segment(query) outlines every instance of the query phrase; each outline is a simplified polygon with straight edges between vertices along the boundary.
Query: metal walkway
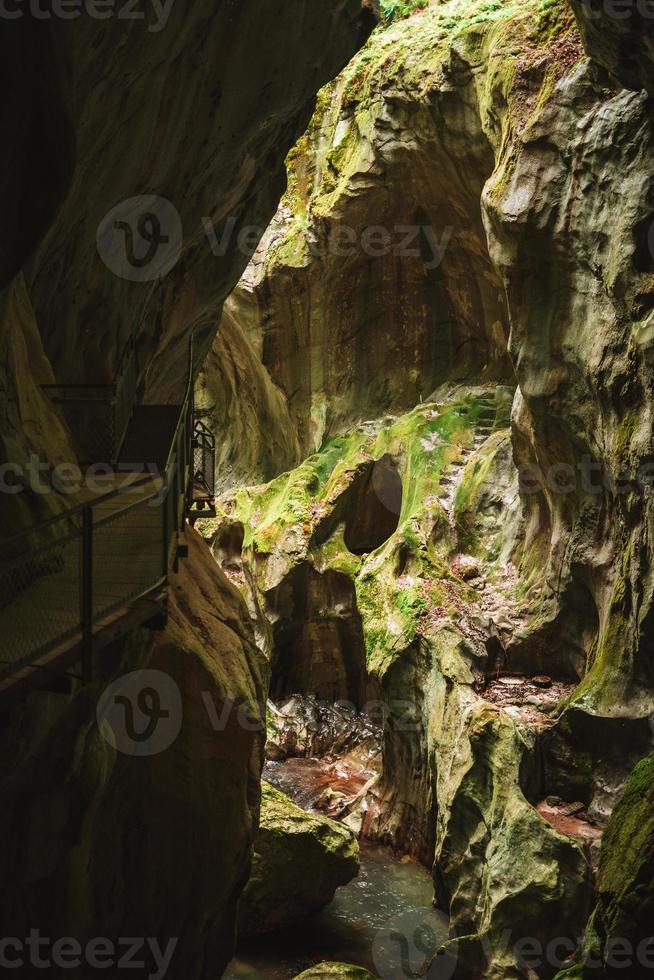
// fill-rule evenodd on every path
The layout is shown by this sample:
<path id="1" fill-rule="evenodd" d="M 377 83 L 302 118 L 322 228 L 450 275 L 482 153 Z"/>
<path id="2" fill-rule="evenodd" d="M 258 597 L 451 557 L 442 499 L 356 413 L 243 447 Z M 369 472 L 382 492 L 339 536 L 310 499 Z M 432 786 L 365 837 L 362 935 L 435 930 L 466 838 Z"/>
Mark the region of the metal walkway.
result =
<path id="1" fill-rule="evenodd" d="M 101 494 L 89 495 L 85 502 L 2 543 L 0 557 L 0 707 L 37 687 L 66 687 L 69 678 L 77 676 L 86 683 L 92 678 L 93 654 L 135 626 L 147 623 L 158 629 L 165 623 L 168 576 L 186 550 L 180 542 L 187 519 L 192 521 L 200 509 L 203 517 L 213 508 L 215 445 L 212 435 L 194 415 L 192 380 L 192 356 L 183 404 L 174 406 L 120 406 L 122 431 L 115 429 L 116 403 L 111 401 L 107 429 L 99 438 L 110 448 L 114 464 L 113 476 L 105 477 L 113 488 Z M 80 391 L 76 389 L 76 412 L 60 387 L 68 411 L 68 422 L 81 447 L 91 448 L 89 420 Z"/>

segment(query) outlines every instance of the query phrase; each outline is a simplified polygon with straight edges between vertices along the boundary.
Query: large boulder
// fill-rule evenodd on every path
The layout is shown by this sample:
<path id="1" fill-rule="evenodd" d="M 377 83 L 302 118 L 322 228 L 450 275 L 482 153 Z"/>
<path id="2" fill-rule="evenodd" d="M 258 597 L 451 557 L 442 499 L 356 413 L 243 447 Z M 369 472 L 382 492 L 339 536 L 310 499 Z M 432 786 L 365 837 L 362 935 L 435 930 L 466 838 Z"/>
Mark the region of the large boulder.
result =
<path id="1" fill-rule="evenodd" d="M 345 827 L 329 819 L 309 814 L 298 807 L 282 793 L 264 782 L 262 786 L 262 806 L 260 827 L 256 843 L 251 875 L 240 902 L 239 911 L 239 934 L 245 936 L 270 932 L 290 926 L 316 913 L 331 901 L 337 888 L 346 884 L 357 875 L 359 868 L 359 849 L 355 838 Z"/>
<path id="2" fill-rule="evenodd" d="M 294 980 L 376 980 L 373 974 L 360 967 L 341 963 L 321 963 L 297 976 Z"/>

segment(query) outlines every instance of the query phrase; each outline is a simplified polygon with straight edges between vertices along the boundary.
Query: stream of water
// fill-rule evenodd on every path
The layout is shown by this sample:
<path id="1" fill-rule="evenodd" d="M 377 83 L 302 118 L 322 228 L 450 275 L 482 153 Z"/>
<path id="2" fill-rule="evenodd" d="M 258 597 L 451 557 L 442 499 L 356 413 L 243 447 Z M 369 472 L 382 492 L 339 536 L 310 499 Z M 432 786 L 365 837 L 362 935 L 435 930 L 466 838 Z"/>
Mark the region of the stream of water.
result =
<path id="1" fill-rule="evenodd" d="M 418 863 L 403 861 L 390 850 L 361 842 L 361 871 L 356 879 L 338 891 L 332 903 L 318 915 L 294 928 L 247 943 L 232 962 L 225 976 L 229 980 L 289 980 L 309 967 L 325 961 L 346 962 L 365 967 L 385 980 L 404 980 L 413 975 L 420 975 L 423 966 L 447 937 L 447 924 L 444 917 L 432 908 L 433 886 L 429 872 Z"/>
<path id="2" fill-rule="evenodd" d="M 324 962 L 344 962 L 363 967 L 383 980 L 406 980 L 423 976 L 431 980 L 450 980 L 448 957 L 439 956 L 430 969 L 435 952 L 448 938 L 448 918 L 433 908 L 433 883 L 427 868 L 384 847 L 360 840 L 361 866 L 358 877 L 337 891 L 333 901 L 317 915 L 286 930 L 243 942 L 227 971 L 225 980 L 290 980 L 308 968 Z M 316 813 L 325 811 L 323 797 L 326 790 L 335 791 L 347 798 L 354 798 L 380 768 L 381 729 L 369 719 L 338 706 L 326 706 L 308 696 L 296 695 L 283 706 L 270 706 L 270 715 L 277 728 L 277 736 L 268 745 L 269 758 L 262 776 L 305 810 Z"/>

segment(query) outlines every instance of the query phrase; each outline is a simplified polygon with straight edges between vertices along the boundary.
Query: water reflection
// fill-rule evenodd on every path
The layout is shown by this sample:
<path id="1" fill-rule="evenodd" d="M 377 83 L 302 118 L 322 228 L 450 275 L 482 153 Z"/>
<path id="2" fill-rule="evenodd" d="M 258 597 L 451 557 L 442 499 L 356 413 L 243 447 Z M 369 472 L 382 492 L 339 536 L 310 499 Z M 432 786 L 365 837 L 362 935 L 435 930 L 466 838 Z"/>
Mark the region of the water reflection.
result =
<path id="1" fill-rule="evenodd" d="M 227 980 L 289 980 L 304 970 L 323 961 L 347 962 L 364 967 L 388 980 L 404 980 L 409 976 L 423 973 L 434 951 L 448 937 L 445 917 L 432 909 L 433 885 L 428 871 L 417 863 L 400 859 L 390 850 L 361 842 L 361 872 L 357 879 L 337 891 L 334 901 L 316 917 L 289 930 L 249 942 L 241 950 L 226 972 Z"/>

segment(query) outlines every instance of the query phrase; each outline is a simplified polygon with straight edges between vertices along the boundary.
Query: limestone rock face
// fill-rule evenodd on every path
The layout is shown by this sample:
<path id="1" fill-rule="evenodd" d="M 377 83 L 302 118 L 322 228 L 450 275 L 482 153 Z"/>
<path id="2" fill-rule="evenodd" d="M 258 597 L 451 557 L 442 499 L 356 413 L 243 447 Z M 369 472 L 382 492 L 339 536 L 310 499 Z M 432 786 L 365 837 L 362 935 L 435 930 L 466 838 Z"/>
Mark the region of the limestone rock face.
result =
<path id="1" fill-rule="evenodd" d="M 2 739 L 1 827 L 13 847 L 3 849 L 0 872 L 3 882 L 0 916 L 8 935 L 27 938 L 32 927 L 53 938 L 72 936 L 83 944 L 100 935 L 116 942 L 123 936 L 159 937 L 164 946 L 176 939 L 169 977 L 216 977 L 232 957 L 237 899 L 247 875 L 259 808 L 259 777 L 265 737 L 261 725 L 240 723 L 243 712 L 256 720 L 268 682 L 244 604 L 217 568 L 202 541 L 190 533 L 190 555 L 174 581 L 168 629 L 156 635 L 140 629 L 102 654 L 95 683 L 71 697 L 36 693 L 14 713 Z M 174 712 L 172 722 L 180 731 L 170 745 L 143 757 L 125 754 L 100 732 L 95 712 L 104 690 L 125 675 L 142 669 L 163 674 L 162 707 Z M 222 727 L 212 724 L 215 716 L 224 720 Z M 170 686 L 179 695 L 170 700 Z"/>
<path id="2" fill-rule="evenodd" d="M 277 415 L 291 420 L 304 463 L 271 483 L 227 497 L 225 518 L 246 527 L 240 575 L 248 599 L 273 625 L 273 676 L 277 667 L 274 641 L 289 608 L 269 603 L 307 563 L 321 576 L 332 570 L 352 577 L 363 628 L 368 677 L 387 706 L 382 777 L 370 791 L 362 831 L 433 861 L 436 894 L 458 933 L 462 976 L 510 977 L 522 974 L 502 935 L 577 938 L 592 907 L 598 836 L 635 761 L 648 750 L 654 695 L 651 528 L 653 247 L 651 30 L 634 9 L 629 18 L 588 17 L 589 7 L 522 2 L 509 5 L 439 4 L 378 30 L 337 81 L 322 93 L 312 125 L 288 158 L 289 188 L 269 235 L 229 303 L 229 321 L 238 322 L 281 400 Z M 646 856 L 628 854 L 615 822 L 606 837 L 599 872 L 598 942 L 603 950 L 618 926 L 635 929 L 625 887 L 649 872 Z M 361 247 L 361 230 L 398 222 L 454 229 L 436 269 L 424 253 L 401 261 L 387 248 L 372 256 Z M 398 524 L 376 520 L 377 540 L 359 514 L 375 469 L 393 465 L 403 486 Z M 508 350 L 516 390 L 510 421 L 487 430 L 488 400 L 481 392 L 451 393 L 456 380 L 506 381 Z M 542 805 L 548 797 L 587 811 L 591 821 L 579 835 Z M 502 674 L 553 677 L 556 698 L 519 694 L 525 679 Z M 627 808 L 648 797 L 641 781 L 617 816 L 630 827 Z M 432 400 L 396 419 L 444 380 Z"/>
<path id="3" fill-rule="evenodd" d="M 136 337 L 141 399 L 176 402 L 185 384 L 190 333 L 196 331 L 198 363 L 204 356 L 217 327 L 222 302 L 242 272 L 274 211 L 285 186 L 284 157 L 311 117 L 317 92 L 360 46 L 375 22 L 374 4 L 357 0 L 290 0 L 286 3 L 201 0 L 191 6 L 166 5 L 170 20 L 77 17 L 46 20 L 31 14 L 0 24 L 0 44 L 8 80 L 2 112 L 5 152 L 0 169 L 3 234 L 0 249 L 0 462 L 24 467 L 33 452 L 50 465 L 76 460 L 70 435 L 40 387 L 43 383 L 110 383 L 128 338 Z M 231 956 L 237 897 L 247 877 L 258 804 L 263 735 L 257 725 L 244 727 L 227 711 L 228 727 L 214 731 L 202 693 L 214 701 L 218 719 L 233 702 L 257 719 L 267 691 L 265 673 L 243 603 L 194 538 L 190 562 L 173 585 L 170 627 L 156 638 L 139 631 L 104 656 L 96 685 L 70 698 L 37 694 L 15 713 L 1 735 L 3 827 L 15 846 L 2 857 L 3 923 L 8 935 L 27 936 L 37 926 L 48 937 L 148 936 L 179 937 L 170 977 L 217 977 Z M 181 734 L 164 754 L 146 759 L 123 758 L 101 738 L 94 716 L 102 687 L 141 667 L 169 673 L 179 689 L 185 716 Z M 123 201 L 142 195 L 164 197 L 179 215 L 179 260 L 166 278 L 134 282 L 114 273 L 99 254 L 96 237 L 106 214 Z M 0 535 L 5 537 L 75 501 L 26 493 L 3 495 Z M 237 238 L 249 226 L 248 244 Z"/>
<path id="4" fill-rule="evenodd" d="M 249 483 L 254 479 L 265 482 L 281 471 L 293 468 L 300 459 L 299 444 L 283 393 L 274 385 L 260 360 L 255 346 L 245 335 L 242 325 L 226 309 L 221 321 L 220 329 L 205 362 L 195 390 L 196 404 L 213 431 L 222 435 L 217 441 L 216 475 L 219 486 Z"/>
<path id="5" fill-rule="evenodd" d="M 652 21 L 652 8 L 647 4 L 628 4 L 604 5 L 595 3 L 590 0 L 570 0 L 588 54 L 608 71 L 626 87 L 637 90 L 646 89 L 651 95 L 654 91 L 654 25 Z"/>
<path id="6" fill-rule="evenodd" d="M 337 888 L 347 883 L 358 874 L 359 866 L 359 849 L 353 834 L 343 826 L 327 818 L 306 813 L 280 792 L 265 782 L 262 787 L 261 820 L 256 841 L 251 875 L 239 904 L 239 935 L 246 936 L 270 932 L 292 926 L 317 912 L 331 901 Z"/>
<path id="7" fill-rule="evenodd" d="M 432 787 L 451 763 L 442 736 L 457 733 L 463 758 L 471 759 L 468 699 L 484 674 L 545 673 L 570 686 L 552 725 L 528 748 L 521 793 L 532 803 L 538 791 L 573 793 L 604 821 L 629 770 L 647 749 L 654 706 L 652 503 L 652 354 L 654 295 L 652 175 L 654 146 L 651 102 L 651 29 L 633 17 L 582 21 L 565 3 L 535 4 L 530 0 L 509 5 L 437 4 L 379 31 L 324 95 L 311 128 L 289 157 L 290 188 L 269 237 L 234 296 L 231 312 L 259 342 L 260 359 L 274 385 L 283 391 L 303 452 L 321 449 L 250 511 L 255 520 L 253 565 L 263 594 L 280 583 L 300 559 L 354 575 L 366 644 L 367 667 L 386 696 L 418 690 L 419 732 L 405 733 L 390 719 L 386 769 L 397 781 L 381 781 L 378 831 L 424 855 L 453 833 L 425 819 L 437 799 L 442 819 L 466 786 Z M 464 483 L 455 494 L 445 472 L 426 485 L 415 477 L 414 457 L 397 449 L 393 414 L 442 379 L 504 379 L 507 347 L 516 391 L 509 433 L 466 462 Z M 335 507 L 339 493 L 352 506 L 357 493 L 323 477 L 324 451 L 349 454 L 351 433 L 364 421 L 389 437 L 363 447 L 379 464 L 385 454 L 396 455 L 405 493 L 399 527 L 359 565 L 346 543 L 347 510 Z M 409 220 L 404 204 L 436 229 L 451 223 L 455 230 L 435 272 L 425 258 L 396 264 L 394 256 L 329 251 L 338 230 Z M 443 588 L 445 560 L 458 580 L 468 558 L 505 563 L 503 603 L 488 604 L 483 643 L 468 594 Z M 547 871 L 534 858 L 534 882 L 579 917 L 580 851 L 559 855 L 567 885 L 551 889 L 552 851 L 547 844 Z M 442 862 L 464 894 L 470 879 L 460 850 Z M 490 897 L 475 922 L 502 922 L 503 909 Z M 357 487 L 366 479 L 366 457 L 347 468 L 347 479 Z M 406 270 L 407 290 L 417 302 L 393 304 L 405 294 L 394 269 Z M 447 689 L 447 709 L 434 709 L 433 690 Z M 438 611 L 419 632 L 415 627 L 432 604 Z M 543 749 L 542 775 L 527 771 Z M 489 782 L 496 763 L 483 747 Z M 525 722 L 523 706 L 517 705 L 513 720 Z M 437 449 L 433 431 L 420 436 Z M 444 516 L 430 498 L 444 502 Z"/>
<path id="8" fill-rule="evenodd" d="M 253 570 L 245 592 L 279 625 L 288 610 L 269 604 L 303 564 L 352 576 L 364 632 L 367 672 L 391 710 L 385 722 L 383 775 L 370 795 L 362 831 L 434 861 L 436 892 L 460 936 L 460 963 L 470 976 L 514 976 L 514 954 L 500 939 L 507 927 L 517 936 L 577 935 L 593 903 L 585 844 L 545 820 L 537 802 L 549 793 L 581 801 L 602 821 L 635 754 L 646 745 L 653 681 L 647 638 L 651 615 L 651 500 L 633 477 L 651 458 L 651 200 L 652 117 L 644 94 L 624 91 L 587 61 L 571 12 L 563 3 L 537 8 L 527 2 L 494 10 L 439 4 L 379 32 L 321 99 L 311 128 L 289 157 L 290 188 L 268 238 L 230 302 L 229 315 L 242 326 L 294 422 L 302 455 L 337 433 L 291 475 L 235 497 L 225 516 L 246 526 L 243 554 Z M 420 220 L 436 227 L 451 223 L 455 231 L 437 269 L 386 255 L 338 255 L 329 250 L 338 229 Z M 507 344 L 518 386 L 508 433 L 484 431 L 488 404 L 476 393 L 465 414 L 455 397 L 398 420 L 384 417 L 445 379 L 503 379 Z M 373 540 L 363 522 L 353 537 L 366 482 L 388 457 L 403 483 L 399 522 Z M 554 676 L 568 700 L 544 712 L 540 698 L 500 697 L 491 679 L 506 671 Z M 594 488 L 581 483 L 577 464 L 585 458 L 602 477 Z M 469 576 L 476 560 L 489 570 L 480 580 Z"/>
<path id="9" fill-rule="evenodd" d="M 12 145 L 0 171 L 0 193 L 5 219 L 0 258 L 2 321 L 0 325 L 0 390 L 8 408 L 0 423 L 0 461 L 23 465 L 35 451 L 53 465 L 60 462 L 61 426 L 56 410 L 35 389 L 45 382 L 101 384 L 112 381 L 129 337 L 137 339 L 141 397 L 155 402 L 175 401 L 185 388 L 190 334 L 195 330 L 198 365 L 215 335 L 224 299 L 239 278 L 277 206 L 285 185 L 284 156 L 310 120 L 317 90 L 341 68 L 367 36 L 376 19 L 371 5 L 357 0 L 292 0 L 286 4 L 206 2 L 187 10 L 178 4 L 166 5 L 168 20 L 78 17 L 74 19 L 24 17 L 3 23 L 0 44 L 11 82 L 3 118 L 5 140 Z M 166 277 L 131 282 L 105 265 L 96 240 L 104 217 L 122 202 L 145 195 L 165 199 L 180 218 L 161 231 L 179 245 L 178 261 Z M 31 365 L 15 365 L 24 344 L 36 355 Z M 30 427 L 40 428 L 46 439 L 32 439 L 23 422 L 28 402 Z M 29 505 L 43 518 L 50 515 L 41 499 Z M 14 312 L 16 290 L 21 291 L 21 317 Z M 75 460 L 71 446 L 65 459 Z"/>
<path id="10" fill-rule="evenodd" d="M 226 305 L 224 319 L 227 333 L 237 321 L 241 328 L 240 357 L 254 343 L 270 385 L 284 396 L 273 433 L 289 416 L 302 456 L 351 422 L 409 408 L 447 378 L 502 378 L 510 373 L 506 350 L 508 317 L 501 285 L 489 259 L 480 203 L 482 188 L 493 170 L 493 150 L 479 113 L 472 69 L 458 58 L 452 65 L 436 20 L 413 18 L 410 23 L 376 33 L 361 61 L 355 60 L 334 83 L 324 89 L 307 133 L 288 156 L 289 187 L 273 223 L 244 276 Z M 216 355 L 206 365 L 207 387 L 228 386 L 229 365 Z M 399 52 L 403 68 L 385 64 Z M 237 435 L 227 427 L 226 438 L 236 444 Z M 249 371 L 248 387 L 261 372 Z M 252 477 L 273 475 L 255 468 Z M 225 344 L 219 332 L 215 354 Z M 277 473 L 288 458 L 281 456 Z"/>
<path id="11" fill-rule="evenodd" d="M 634 972 L 634 976 L 643 977 L 651 970 L 652 949 L 651 936 L 651 924 L 654 907 L 654 757 L 649 756 L 636 767 L 626 788 L 624 795 L 615 809 L 605 835 L 598 876 L 599 907 L 593 920 L 594 928 L 598 934 L 605 959 L 609 959 L 612 940 L 625 937 L 635 950 L 648 951 L 648 959 L 643 957 Z"/>
<path id="12" fill-rule="evenodd" d="M 651 614 L 651 586 L 648 561 L 641 565 L 638 556 L 649 552 L 651 494 L 642 480 L 642 468 L 650 458 L 650 282 L 651 258 L 646 241 L 650 220 L 648 190 L 642 176 L 653 150 L 651 124 L 644 94 L 605 90 L 601 103 L 593 76 L 584 64 L 554 87 L 542 116 L 537 116 L 514 147 L 506 168 L 486 188 L 484 200 L 495 263 L 503 272 L 512 315 L 512 349 L 521 391 L 514 409 L 514 444 L 517 463 L 538 473 L 524 499 L 534 551 L 548 554 L 548 580 L 556 579 L 561 604 L 582 612 L 575 632 L 593 639 L 587 674 L 579 694 L 580 708 L 601 715 L 646 716 L 652 708 L 652 663 L 643 640 Z M 607 225 L 596 218 L 603 174 L 616 174 L 619 167 L 622 206 Z M 571 151 L 575 162 L 573 174 L 569 161 Z"/>
<path id="13" fill-rule="evenodd" d="M 544 567 L 552 595 L 542 617 L 579 643 L 569 670 L 588 674 L 578 698 L 582 710 L 605 716 L 618 711 L 639 724 L 652 709 L 652 667 L 641 640 L 650 618 L 651 592 L 648 532 L 651 497 L 644 482 L 651 457 L 650 392 L 652 217 L 648 175 L 652 165 L 651 115 L 645 94 L 622 90 L 587 61 L 572 13 L 563 3 L 536 10 L 530 1 L 499 9 L 435 5 L 375 33 L 365 49 L 321 96 L 311 127 L 289 157 L 289 189 L 269 236 L 230 302 L 230 319 L 239 320 L 278 398 L 273 431 L 291 421 L 302 454 L 351 423 L 418 401 L 441 378 L 504 376 L 507 341 L 518 387 L 513 413 L 512 440 L 526 518 L 525 579 L 534 566 Z M 334 236 L 412 217 L 433 229 L 454 228 L 435 270 L 423 253 L 414 261 L 387 253 L 371 256 L 358 244 L 351 255 L 334 255 Z M 620 207 L 609 206 L 619 182 Z M 422 341 L 439 349 L 433 358 Z"/>
<path id="14" fill-rule="evenodd" d="M 583 843 L 559 833 L 535 807 L 559 776 L 553 753 L 545 775 L 539 765 L 545 743 L 559 731 L 556 721 L 518 695 L 501 706 L 493 694 L 494 677 L 508 665 L 496 657 L 535 651 L 549 597 L 543 578 L 533 575 L 528 589 L 520 590 L 518 575 L 524 532 L 509 437 L 510 392 L 502 387 L 459 387 L 401 417 L 355 428 L 268 485 L 224 494 L 220 516 L 202 527 L 227 571 L 280 637 L 293 622 L 296 611 L 278 598 L 294 583 L 299 569 L 323 578 L 335 572 L 351 581 L 363 632 L 367 695 L 383 712 L 383 772 L 371 782 L 351 819 L 364 835 L 412 853 L 434 867 L 435 893 L 461 939 L 458 957 L 468 976 L 507 977 L 516 969 L 512 943 L 502 942 L 507 928 L 516 941 L 537 928 L 539 938 L 582 929 L 591 901 Z M 375 486 L 381 504 L 396 508 L 396 527 L 384 529 L 385 540 L 369 541 L 363 554 L 347 546 L 359 541 L 361 484 Z M 295 645 L 297 694 L 312 694 L 314 650 L 307 638 Z M 224 555 L 225 526 L 245 529 L 238 565 Z M 352 616 L 352 610 L 322 591 L 322 619 Z M 273 648 L 271 689 L 288 676 L 286 663 Z M 359 651 L 352 645 L 342 648 L 343 670 L 358 665 Z M 387 460 L 392 460 L 401 491 L 388 493 Z M 562 651 L 548 663 L 555 677 L 568 661 Z M 586 791 L 591 798 L 595 792 L 590 776 Z"/>
<path id="15" fill-rule="evenodd" d="M 627 784 L 624 794 L 615 808 L 603 839 L 598 875 L 598 904 L 591 918 L 581 953 L 581 962 L 572 975 L 584 978 L 595 976 L 610 978 L 616 975 L 616 970 L 628 968 L 630 976 L 642 980 L 651 974 L 652 952 L 651 923 L 654 903 L 654 757 L 650 756 L 636 766 Z M 621 958 L 625 966 L 615 966 Z"/>
<path id="16" fill-rule="evenodd" d="M 163 400 L 181 390 L 190 329 L 197 329 L 199 359 L 213 338 L 222 302 L 240 276 L 258 239 L 250 233 L 248 245 L 237 239 L 243 228 L 266 227 L 284 188 L 284 156 L 309 119 L 317 89 L 331 78 L 356 50 L 375 21 L 359 0 L 277 3 L 267 0 L 258 4 L 197 3 L 190 10 L 173 3 L 166 25 L 87 18 L 56 23 L 54 46 L 66 54 L 68 74 L 77 96 L 66 105 L 77 146 L 77 162 L 70 189 L 29 270 L 30 292 L 47 351 L 60 381 L 111 380 L 123 345 L 133 331 L 138 333 L 144 384 L 151 397 Z M 96 233 L 109 209 L 139 193 L 165 197 L 179 213 L 182 229 L 181 255 L 173 273 L 159 283 L 129 283 L 105 267 L 96 247 Z"/>
<path id="17" fill-rule="evenodd" d="M 25 473 L 31 457 L 35 455 L 55 465 L 69 462 L 76 457 L 70 434 L 39 386 L 54 382 L 51 366 L 45 354 L 23 275 L 19 274 L 0 294 L 0 395 L 4 408 L 3 422 L 0 431 L 0 459 L 3 464 L 13 463 L 21 467 Z M 54 494 L 39 494 L 27 481 L 21 493 L 3 493 L 0 511 L 0 538 L 8 538 L 38 519 L 52 516 L 58 511 L 74 504 L 76 500 Z"/>

